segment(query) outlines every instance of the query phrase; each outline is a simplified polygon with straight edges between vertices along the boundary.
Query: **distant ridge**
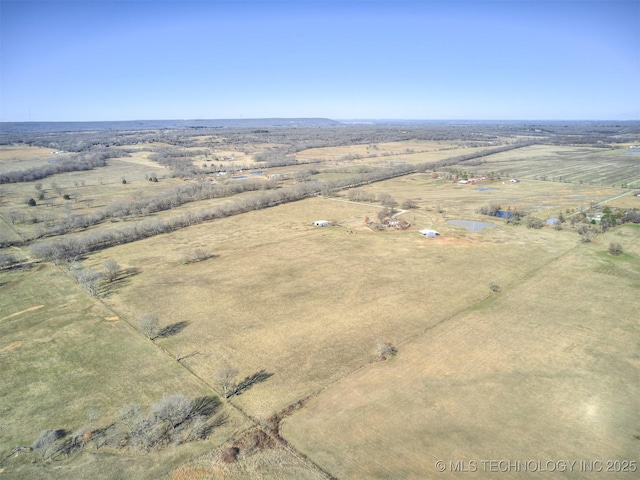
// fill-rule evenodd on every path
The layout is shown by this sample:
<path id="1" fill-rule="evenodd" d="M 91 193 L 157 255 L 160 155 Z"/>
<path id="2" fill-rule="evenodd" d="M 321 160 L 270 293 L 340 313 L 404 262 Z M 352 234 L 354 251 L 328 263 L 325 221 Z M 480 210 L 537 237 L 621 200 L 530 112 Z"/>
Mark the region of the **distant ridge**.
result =
<path id="1" fill-rule="evenodd" d="M 189 128 L 256 128 L 279 127 L 322 127 L 337 126 L 343 123 L 325 118 L 259 118 L 257 119 L 207 119 L 185 120 L 148 120 L 114 121 L 64 122 L 0 122 L 0 133 L 58 132 L 71 131 L 134 130 L 174 129 Z"/>

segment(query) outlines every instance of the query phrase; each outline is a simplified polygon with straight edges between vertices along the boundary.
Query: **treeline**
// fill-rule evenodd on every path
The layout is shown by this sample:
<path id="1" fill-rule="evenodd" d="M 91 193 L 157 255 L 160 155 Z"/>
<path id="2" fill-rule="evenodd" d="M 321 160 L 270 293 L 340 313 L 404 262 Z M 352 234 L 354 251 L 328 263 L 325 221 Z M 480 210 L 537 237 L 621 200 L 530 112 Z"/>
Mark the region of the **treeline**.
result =
<path id="1" fill-rule="evenodd" d="M 170 232 L 207 221 L 223 218 L 247 212 L 271 207 L 321 194 L 328 195 L 340 189 L 351 188 L 408 174 L 427 171 L 453 165 L 462 161 L 469 161 L 506 150 L 520 147 L 513 145 L 429 163 L 414 165 L 401 165 L 365 173 L 346 178 L 323 183 L 314 181 L 301 183 L 290 187 L 281 188 L 231 202 L 209 209 L 202 209 L 197 212 L 190 211 L 176 217 L 164 221 L 157 219 L 144 220 L 134 225 L 92 232 L 82 237 L 65 237 L 51 241 L 34 243 L 30 248 L 31 254 L 36 258 L 57 263 L 71 261 L 84 254 L 117 245 L 132 242 L 160 234 Z M 204 183 L 184 187 L 205 194 L 210 190 Z M 192 194 L 189 198 L 196 199 L 196 195 Z M 153 197 L 159 200 L 164 196 Z M 209 185 L 213 190 L 216 185 Z"/>
<path id="2" fill-rule="evenodd" d="M 180 186 L 168 192 L 136 200 L 116 202 L 111 204 L 104 209 L 87 214 L 68 214 L 61 218 L 57 218 L 50 213 L 40 217 L 34 217 L 30 220 L 35 223 L 42 221 L 46 229 L 42 228 L 37 232 L 37 237 L 57 236 L 85 229 L 108 220 L 135 217 L 142 217 L 154 213 L 171 209 L 195 201 L 227 197 L 246 192 L 260 190 L 267 190 L 277 188 L 277 181 L 249 180 L 241 182 L 233 182 L 226 184 L 214 184 L 202 182 Z"/>
<path id="3" fill-rule="evenodd" d="M 291 147 L 275 147 L 253 155 L 253 159 L 258 162 L 264 162 L 266 167 L 275 167 L 297 165 L 298 162 L 294 155 L 295 149 Z"/>
<path id="4" fill-rule="evenodd" d="M 347 124 L 314 126 L 270 126 L 262 128 L 235 126 L 192 128 L 149 128 L 137 130 L 101 130 L 98 124 L 92 131 L 37 132 L 0 132 L 0 144 L 7 145 L 21 143 L 71 152 L 82 152 L 101 147 L 123 147 L 148 143 L 163 143 L 175 146 L 195 148 L 215 148 L 223 144 L 230 144 L 247 153 L 246 145 L 268 143 L 288 146 L 295 153 L 306 149 L 333 146 L 394 142 L 413 139 L 433 141 L 492 142 L 498 142 L 505 137 L 515 138 L 524 136 L 551 143 L 596 145 L 635 142 L 640 131 L 640 122 L 498 122 L 389 122 L 366 125 L 351 125 Z M 205 136 L 211 137 L 203 142 Z"/>
<path id="5" fill-rule="evenodd" d="M 103 149 L 96 151 L 64 157 L 55 157 L 48 164 L 43 166 L 3 173 L 0 173 L 0 184 L 35 181 L 42 179 L 55 174 L 67 172 L 89 170 L 99 167 L 105 167 L 107 159 L 116 157 L 129 156 L 124 152 Z"/>
<path id="6" fill-rule="evenodd" d="M 202 173 L 201 170 L 193 165 L 193 161 L 194 157 L 203 156 L 207 156 L 209 152 L 205 150 L 188 150 L 180 148 L 164 148 L 160 149 L 155 149 L 154 153 L 150 154 L 148 158 L 159 163 L 159 164 L 170 168 L 175 177 L 183 177 L 195 175 Z"/>
<path id="7" fill-rule="evenodd" d="M 223 218 L 238 214 L 270 207 L 308 197 L 321 192 L 321 186 L 309 184 L 300 184 L 292 187 L 284 188 L 241 199 L 208 209 L 202 209 L 197 212 L 188 212 L 168 220 L 151 219 L 142 221 L 133 225 L 117 228 L 92 232 L 81 237 L 66 237 L 46 242 L 39 242 L 30 246 L 30 251 L 33 256 L 40 259 L 58 264 L 71 261 L 87 253 L 109 247 L 132 242 L 163 233 L 168 233 L 189 226 L 215 219 Z"/>
<path id="8" fill-rule="evenodd" d="M 10 455 L 23 451 L 30 451 L 34 456 L 33 461 L 41 461 L 53 459 L 62 456 L 66 457 L 87 448 L 94 450 L 105 448 L 116 452 L 143 453 L 163 448 L 169 445 L 176 445 L 206 439 L 214 429 L 224 424 L 227 420 L 225 413 L 218 413 L 222 404 L 217 397 L 205 396 L 191 400 L 182 394 L 166 395 L 158 402 L 150 406 L 149 410 L 146 414 L 139 405 L 130 405 L 121 409 L 114 418 L 104 427 L 95 427 L 94 424 L 98 417 L 98 412 L 94 410 L 90 411 L 86 425 L 72 433 L 64 429 L 50 430 L 42 430 L 30 447 L 23 446 L 14 448 Z"/>

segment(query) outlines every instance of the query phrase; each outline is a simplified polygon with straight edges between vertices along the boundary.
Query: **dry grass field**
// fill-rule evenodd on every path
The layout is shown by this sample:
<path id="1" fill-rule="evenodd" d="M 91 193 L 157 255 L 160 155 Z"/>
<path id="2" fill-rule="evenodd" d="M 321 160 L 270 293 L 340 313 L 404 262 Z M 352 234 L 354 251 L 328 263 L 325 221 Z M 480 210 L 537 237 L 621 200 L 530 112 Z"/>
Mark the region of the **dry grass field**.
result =
<path id="1" fill-rule="evenodd" d="M 157 342 L 170 351 L 199 352 L 185 361 L 200 377 L 213 380 L 217 370 L 230 365 L 239 369 L 242 377 L 263 369 L 274 375 L 233 401 L 255 417 L 264 418 L 335 381 L 374 358 L 377 338 L 400 345 L 445 319 L 489 296 L 489 283 L 511 284 L 576 244 L 575 234 L 546 230 L 533 233 L 523 228 L 504 226 L 474 234 L 460 232 L 435 242 L 421 237 L 415 229 L 399 232 L 373 232 L 364 223 L 364 216 L 376 214 L 373 206 L 317 198 L 195 226 L 166 235 L 105 250 L 87 260 L 87 265 L 99 265 L 107 258 L 114 258 L 124 266 L 141 270 L 128 286 L 105 300 L 115 311 L 133 320 L 148 311 L 160 312 L 164 324 L 186 321 L 189 325 L 181 334 Z M 204 248 L 216 256 L 202 263 L 183 265 L 179 262 L 183 250 Z M 317 228 L 310 224 L 320 217 L 337 222 L 337 227 Z"/>
<path id="2" fill-rule="evenodd" d="M 640 154 L 631 155 L 628 149 L 620 148 L 614 150 L 585 147 L 565 146 L 536 145 L 515 151 L 499 153 L 486 158 L 487 163 L 470 169 L 474 171 L 492 171 L 499 172 L 512 177 L 531 179 L 545 179 L 550 181 L 569 182 L 577 184 L 587 184 L 607 186 L 619 186 L 624 183 L 630 188 L 640 188 Z"/>
<path id="3" fill-rule="evenodd" d="M 86 426 L 89 410 L 96 410 L 99 415 L 94 425 L 103 426 L 113 420 L 118 410 L 130 404 L 138 404 L 145 409 L 165 395 L 180 393 L 193 397 L 212 394 L 211 390 L 100 302 L 96 302 L 61 270 L 52 266 L 43 265 L 23 271 L 2 273 L 0 288 L 0 361 L 2 365 L 2 394 L 0 398 L 0 416 L 4 419 L 0 434 L 0 453 L 12 478 L 42 478 L 43 465 L 24 464 L 20 457 L 5 459 L 14 447 L 32 444 L 41 430 L 62 428 L 73 431 Z M 196 443 L 184 448 L 164 451 L 152 458 L 142 458 L 137 462 L 115 455 L 90 453 L 80 462 L 57 461 L 58 478 L 84 478 L 92 472 L 104 479 L 104 472 L 112 471 L 115 478 L 156 478 L 217 443 L 223 443 L 231 433 L 246 426 L 244 419 L 229 409 L 229 422 L 212 436 L 212 442 L 206 445 Z M 163 465 L 155 465 L 161 458 Z"/>
<path id="4" fill-rule="evenodd" d="M 45 165 L 54 157 L 52 153 L 55 149 L 23 145 L 0 145 L 0 174 L 14 170 L 18 170 Z"/>
<path id="5" fill-rule="evenodd" d="M 638 460 L 640 437 L 640 365 L 637 348 L 640 335 L 637 312 L 640 307 L 640 228 L 621 227 L 604 235 L 592 244 L 579 246 L 464 313 L 447 319 L 401 347 L 394 360 L 369 365 L 330 386 L 284 423 L 283 434 L 303 452 L 338 478 L 459 478 L 462 474 L 451 470 L 459 460 L 468 470 L 475 461 L 476 473 L 463 474 L 472 478 L 518 478 L 517 470 L 495 471 L 482 460 L 532 461 L 578 461 L 574 471 L 566 473 L 563 478 L 633 478 L 635 474 L 581 473 L 579 461 Z M 612 257 L 605 251 L 610 240 L 622 240 L 632 253 L 621 257 Z M 439 473 L 435 464 L 444 460 L 445 472 Z"/>
<path id="6" fill-rule="evenodd" d="M 580 210 L 592 204 L 604 202 L 608 205 L 629 208 L 640 208 L 640 198 L 636 197 L 634 190 L 607 187 L 527 180 L 512 184 L 509 180 L 484 181 L 468 185 L 460 185 L 455 182 L 431 179 L 431 174 L 416 174 L 396 178 L 366 186 L 360 189 L 373 195 L 384 193 L 391 195 L 399 204 L 408 199 L 413 200 L 420 208 L 407 213 L 402 217 L 422 228 L 437 225 L 452 228 L 445 225 L 447 219 L 465 219 L 502 222 L 477 212 L 481 207 L 492 204 L 498 204 L 505 210 L 509 208 L 525 213 L 531 213 L 544 219 Z"/>
<path id="7" fill-rule="evenodd" d="M 509 183 L 509 177 L 465 186 L 444 178 L 448 172 L 407 175 L 360 187 L 370 195 L 389 194 L 399 203 L 411 198 L 418 208 L 398 213 L 412 228 L 377 232 L 364 218 L 375 220 L 381 203 L 350 203 L 347 190 L 211 221 L 90 253 L 78 261 L 100 272 L 106 259 L 116 260 L 125 272 L 112 284 L 103 282 L 95 299 L 71 279 L 65 268 L 37 262 L 29 268 L 0 271 L 0 478 L 28 478 L 314 479 L 321 478 L 454 478 L 450 462 L 490 460 L 638 460 L 640 378 L 638 310 L 640 283 L 640 231 L 636 225 L 620 226 L 584 245 L 571 227 L 531 229 L 477 213 L 482 206 L 497 204 L 542 218 L 568 216 L 593 204 L 640 209 L 640 197 L 619 184 L 640 179 L 636 157 L 594 148 L 538 145 L 485 157 L 482 165 L 451 167 L 478 173 L 493 171 L 521 178 L 521 183 Z M 225 402 L 226 423 L 205 440 L 141 455 L 88 450 L 57 461 L 29 463 L 24 455 L 6 458 L 15 446 L 30 445 L 44 428 L 64 428 L 73 431 L 85 425 L 89 408 L 101 412 L 97 423 L 107 422 L 124 406 L 135 402 L 145 407 L 167 394 L 181 393 L 191 397 L 223 393 L 217 375 L 224 368 L 238 369 L 238 380 L 263 370 L 268 377 Z M 30 238 L 41 223 L 11 222 L 9 212 L 67 215 L 92 213 L 118 202 L 164 194 L 197 180 L 172 178 L 170 170 L 149 159 L 151 144 L 139 144 L 130 157 L 107 159 L 107 166 L 88 171 L 61 173 L 42 180 L 46 200 L 31 208 L 24 199 L 37 194 L 33 182 L 3 184 L 0 196 L 0 233 L 4 242 Z M 302 164 L 267 170 L 291 176 L 281 186 L 295 185 L 314 158 L 312 181 L 348 177 L 365 168 L 434 161 L 490 148 L 465 146 L 465 141 L 409 141 L 309 149 L 295 155 Z M 265 425 L 300 400 L 307 402 L 281 423 L 281 435 L 288 443 L 241 453 L 236 463 L 225 463 L 219 454 L 255 425 Z M 71 236 L 130 225 L 151 218 L 163 220 L 260 193 L 246 192 L 230 197 L 195 201 L 147 216 L 112 218 Z M 0 172 L 41 165 L 50 149 L 0 147 Z M 220 136 L 195 137 L 194 144 L 221 140 L 211 155 L 235 156 L 234 164 L 254 163 L 250 154 L 278 144 L 225 144 Z M 161 327 L 180 325 L 176 333 L 150 341 L 137 330 L 139 319 L 144 313 L 158 313 Z M 446 222 L 456 219 L 493 222 L 496 227 L 473 233 Z M 379 362 L 378 342 L 389 342 L 399 350 L 397 356 Z M 625 253 L 614 258 L 606 250 L 611 241 L 623 243 Z M 200 248 L 211 258 L 186 264 L 185 257 Z M 422 228 L 436 229 L 442 236 L 430 240 L 417 233 Z M 28 245 L 3 248 L 29 259 Z M 472 477 L 495 478 L 495 472 L 478 471 Z M 330 227 L 313 227 L 313 220 L 330 220 Z M 446 461 L 446 472 L 436 472 L 435 461 Z M 65 201 L 52 184 L 73 197 Z M 153 172 L 160 182 L 145 180 Z"/>

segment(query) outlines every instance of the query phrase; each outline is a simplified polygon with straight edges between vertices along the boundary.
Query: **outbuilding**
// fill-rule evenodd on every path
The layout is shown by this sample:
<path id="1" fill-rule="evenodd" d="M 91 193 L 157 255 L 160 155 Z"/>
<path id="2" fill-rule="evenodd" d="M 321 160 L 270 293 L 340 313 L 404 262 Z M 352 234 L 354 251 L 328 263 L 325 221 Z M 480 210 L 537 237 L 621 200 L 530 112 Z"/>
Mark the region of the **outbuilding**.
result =
<path id="1" fill-rule="evenodd" d="M 440 235 L 437 231 L 429 229 L 421 229 L 423 230 L 419 230 L 419 232 L 422 236 L 430 238 L 434 238 Z"/>
<path id="2" fill-rule="evenodd" d="M 313 222 L 314 226 L 321 227 L 325 227 L 329 226 L 329 221 L 325 220 L 317 220 Z"/>

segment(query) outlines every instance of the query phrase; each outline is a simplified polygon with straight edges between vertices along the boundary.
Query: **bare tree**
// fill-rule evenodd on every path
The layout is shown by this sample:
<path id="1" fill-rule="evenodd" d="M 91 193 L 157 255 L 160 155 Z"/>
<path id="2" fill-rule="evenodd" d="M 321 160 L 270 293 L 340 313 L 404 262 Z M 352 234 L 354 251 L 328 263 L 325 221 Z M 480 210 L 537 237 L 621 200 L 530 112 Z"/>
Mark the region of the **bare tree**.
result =
<path id="1" fill-rule="evenodd" d="M 42 430 L 39 436 L 34 442 L 31 447 L 34 452 L 42 459 L 48 458 L 51 454 L 50 450 L 57 440 L 64 437 L 67 433 L 63 430 Z"/>
<path id="2" fill-rule="evenodd" d="M 77 282 L 91 294 L 92 296 L 97 297 L 98 295 L 98 282 L 101 277 L 100 273 L 88 268 L 77 271 L 76 276 Z"/>
<path id="3" fill-rule="evenodd" d="M 87 424 L 89 429 L 91 430 L 94 422 L 98 419 L 99 415 L 99 410 L 95 408 L 90 408 L 87 413 Z"/>
<path id="4" fill-rule="evenodd" d="M 154 417 L 160 421 L 165 423 L 173 429 L 174 429 L 189 418 L 193 411 L 193 403 L 185 395 L 179 394 L 164 396 L 159 402 L 151 406 L 151 412 Z"/>
<path id="5" fill-rule="evenodd" d="M 412 199 L 405 199 L 401 205 L 401 207 L 404 209 L 413 209 L 418 208 L 418 206 L 416 202 Z"/>
<path id="6" fill-rule="evenodd" d="M 111 259 L 107 259 L 103 264 L 104 270 L 104 275 L 108 282 L 113 282 L 117 277 L 120 271 L 120 267 L 116 260 Z"/>
<path id="7" fill-rule="evenodd" d="M 156 338 L 157 334 L 159 331 L 159 319 L 158 314 L 154 313 L 146 313 L 141 316 L 138 323 L 139 329 L 146 337 L 152 340 Z"/>
<path id="8" fill-rule="evenodd" d="M 225 399 L 227 399 L 232 396 L 235 391 L 235 379 L 239 373 L 237 369 L 230 367 L 225 368 L 221 369 L 216 372 L 215 383 L 218 386 L 223 390 L 223 395 Z"/>
<path id="9" fill-rule="evenodd" d="M 397 202 L 396 201 L 390 194 L 386 193 L 382 193 L 378 194 L 378 200 L 383 206 L 391 208 L 397 206 Z"/>
<path id="10" fill-rule="evenodd" d="M 23 212 L 18 210 L 10 209 L 7 214 L 9 219 L 12 224 L 20 223 L 24 223 L 26 218 L 26 214 Z"/>

